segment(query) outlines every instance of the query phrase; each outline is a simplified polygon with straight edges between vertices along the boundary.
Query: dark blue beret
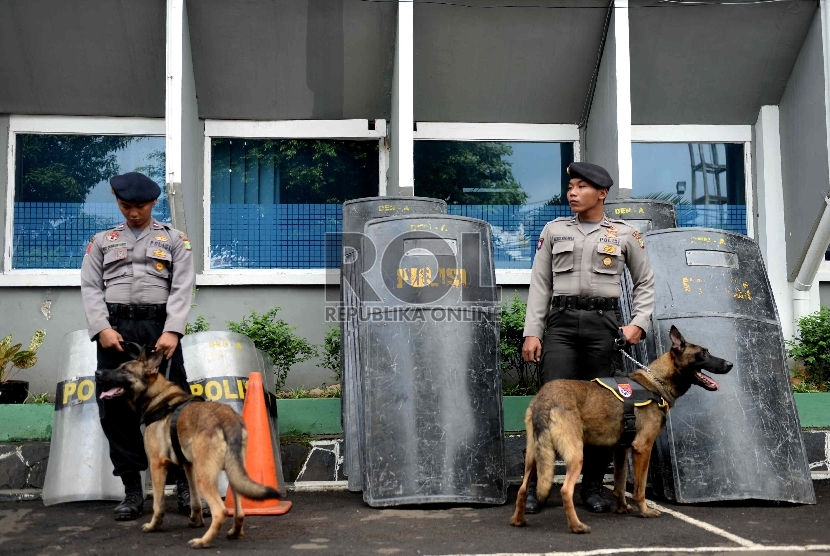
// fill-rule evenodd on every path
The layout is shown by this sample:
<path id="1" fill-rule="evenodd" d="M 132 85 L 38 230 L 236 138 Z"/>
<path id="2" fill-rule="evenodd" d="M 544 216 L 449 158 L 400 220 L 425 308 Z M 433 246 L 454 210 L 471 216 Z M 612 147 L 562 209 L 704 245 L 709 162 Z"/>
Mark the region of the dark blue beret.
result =
<path id="1" fill-rule="evenodd" d="M 571 178 L 580 178 L 600 188 L 610 188 L 613 184 L 613 180 L 608 172 L 602 167 L 595 164 L 584 162 L 572 162 L 569 166 L 567 171 Z"/>
<path id="2" fill-rule="evenodd" d="M 157 183 L 142 173 L 136 172 L 129 172 L 124 174 L 113 176 L 110 180 L 111 187 L 116 197 L 124 201 L 134 203 L 145 203 L 157 199 L 161 193 L 161 189 Z"/>

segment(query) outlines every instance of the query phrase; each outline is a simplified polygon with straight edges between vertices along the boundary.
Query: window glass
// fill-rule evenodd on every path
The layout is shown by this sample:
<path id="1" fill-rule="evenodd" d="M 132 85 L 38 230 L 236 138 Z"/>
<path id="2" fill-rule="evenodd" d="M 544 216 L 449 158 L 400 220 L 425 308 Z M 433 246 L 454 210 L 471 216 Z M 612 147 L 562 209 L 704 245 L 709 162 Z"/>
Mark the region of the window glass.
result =
<path id="1" fill-rule="evenodd" d="M 118 174 L 133 171 L 143 172 L 162 186 L 162 194 L 153 211 L 153 216 L 160 221 L 170 222 L 170 214 L 164 186 L 165 152 L 165 138 L 133 136 L 17 134 L 16 142 L 12 258 L 12 268 L 17 269 L 80 269 L 87 244 L 94 234 L 124 221 L 109 186 L 109 178 Z"/>
<path id="2" fill-rule="evenodd" d="M 211 203 L 210 246 L 211 268 L 275 268 L 298 269 L 321 268 L 339 263 L 339 240 L 342 229 L 342 202 L 352 199 L 378 195 L 378 141 L 316 140 L 264 140 L 217 138 L 211 142 Z"/>
<path id="3" fill-rule="evenodd" d="M 633 163 L 633 184 L 632 197 L 658 199 L 672 201 L 677 209 L 678 222 L 681 227 L 706 227 L 727 230 L 743 234 L 747 234 L 744 149 L 744 143 L 633 143 L 632 147 Z"/>
<path id="4" fill-rule="evenodd" d="M 572 215 L 566 199 L 568 179 L 566 169 L 573 160 L 574 143 L 526 142 L 422 141 L 415 141 L 414 150 L 415 195 L 443 199 L 448 203 L 448 213 L 482 219 L 490 224 L 493 234 L 496 268 L 531 268 L 537 240 L 545 223 L 558 217 Z"/>

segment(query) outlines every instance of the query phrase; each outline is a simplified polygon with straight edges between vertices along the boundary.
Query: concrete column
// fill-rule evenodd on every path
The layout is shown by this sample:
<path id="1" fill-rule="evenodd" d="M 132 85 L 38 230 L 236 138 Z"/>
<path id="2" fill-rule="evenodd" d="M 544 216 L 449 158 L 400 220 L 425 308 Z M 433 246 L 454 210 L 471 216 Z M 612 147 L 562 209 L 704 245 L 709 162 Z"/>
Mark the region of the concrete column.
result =
<path id="1" fill-rule="evenodd" d="M 414 163 L 413 159 L 414 103 L 414 2 L 399 2 L 392 90 L 392 112 L 389 137 L 390 156 L 387 189 L 387 194 L 391 196 L 414 194 Z"/>
<path id="2" fill-rule="evenodd" d="M 617 0 L 613 8 L 588 119 L 582 134 L 584 142 L 582 160 L 601 165 L 609 171 L 615 183 L 610 196 L 630 197 L 633 183 L 632 170 L 631 131 L 630 55 L 629 50 L 629 13 L 627 0 Z"/>
<path id="3" fill-rule="evenodd" d="M 197 272 L 203 270 L 204 256 L 203 206 L 204 186 L 204 122 L 199 119 L 188 22 L 185 0 L 167 0 L 166 96 L 166 183 L 174 227 L 188 234 L 194 249 L 194 256 Z"/>
<path id="4" fill-rule="evenodd" d="M 10 271 L 11 251 L 10 245 L 7 253 L 5 244 L 8 231 L 7 226 L 10 222 L 13 208 L 13 202 L 7 202 L 8 186 L 8 161 L 11 149 L 8 143 L 9 137 L 9 117 L 6 115 L 0 115 L 0 208 L 0 250 L 0 274 Z"/>
<path id="5" fill-rule="evenodd" d="M 779 110 L 777 106 L 763 106 L 760 111 L 755 127 L 755 171 L 756 175 L 755 188 L 758 216 L 758 241 L 764 259 L 785 338 L 791 340 L 793 332 L 793 315 L 791 287 L 787 279 L 786 259 L 780 255 L 786 251 L 786 238 L 779 124 Z"/>

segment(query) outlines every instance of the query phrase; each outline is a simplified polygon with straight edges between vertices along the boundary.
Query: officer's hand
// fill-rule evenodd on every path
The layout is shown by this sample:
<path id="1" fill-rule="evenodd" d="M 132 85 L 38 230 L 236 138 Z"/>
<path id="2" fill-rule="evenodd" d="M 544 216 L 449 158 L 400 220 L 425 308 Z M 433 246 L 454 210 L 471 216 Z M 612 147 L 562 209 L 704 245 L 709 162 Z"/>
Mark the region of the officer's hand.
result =
<path id="1" fill-rule="evenodd" d="M 629 345 L 635 345 L 639 343 L 642 338 L 643 330 L 639 326 L 633 325 L 629 325 L 621 327 Z"/>
<path id="2" fill-rule="evenodd" d="M 163 351 L 166 359 L 170 359 L 175 351 L 179 341 L 178 335 L 172 332 L 165 332 L 159 337 L 154 349 Z"/>
<path id="3" fill-rule="evenodd" d="M 522 349 L 522 356 L 524 361 L 529 362 L 539 362 L 542 352 L 542 346 L 540 338 L 531 336 L 525 337 Z"/>
<path id="4" fill-rule="evenodd" d="M 107 349 L 113 348 L 120 352 L 124 351 L 120 343 L 124 341 L 121 335 L 115 330 L 111 328 L 107 328 L 98 334 L 98 340 L 102 348 Z"/>

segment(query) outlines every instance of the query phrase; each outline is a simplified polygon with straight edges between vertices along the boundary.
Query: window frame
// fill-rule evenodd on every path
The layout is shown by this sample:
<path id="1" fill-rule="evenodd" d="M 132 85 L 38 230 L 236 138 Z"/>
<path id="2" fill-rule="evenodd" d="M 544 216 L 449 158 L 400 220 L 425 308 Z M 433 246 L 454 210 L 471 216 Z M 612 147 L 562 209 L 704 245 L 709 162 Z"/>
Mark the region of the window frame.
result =
<path id="1" fill-rule="evenodd" d="M 16 138 L 17 134 L 70 135 L 104 135 L 165 137 L 165 118 L 99 117 L 73 116 L 37 116 L 9 115 L 7 163 L 7 181 L 5 205 L 5 226 L 4 233 L 5 245 L 0 273 L 0 287 L 41 286 L 80 286 L 80 269 L 12 269 L 12 263 L 16 161 Z"/>
<path id="2" fill-rule="evenodd" d="M 211 141 L 215 138 L 246 139 L 302 139 L 378 141 L 378 196 L 386 196 L 388 167 L 390 154 L 387 142 L 387 125 L 384 119 L 374 120 L 374 129 L 369 129 L 369 120 L 362 119 L 344 120 L 290 120 L 268 121 L 226 120 L 205 120 L 204 141 L 204 184 L 203 211 L 204 217 L 203 272 L 196 277 L 196 285 L 201 286 L 258 285 L 325 285 L 330 281 L 331 269 L 212 269 L 210 265 L 211 230 Z"/>
<path id="3" fill-rule="evenodd" d="M 548 142 L 553 143 L 572 142 L 574 146 L 574 161 L 581 161 L 581 150 L 579 126 L 574 124 L 542 124 L 494 123 L 434 122 L 417 122 L 415 128 L 414 141 L 432 140 L 437 141 L 504 142 L 531 142 L 535 143 Z M 525 286 L 530 285 L 531 269 L 500 269 L 496 268 L 496 283 L 500 285 Z M 417 196 L 417 185 L 414 192 Z"/>
<path id="4" fill-rule="evenodd" d="M 752 161 L 752 125 L 632 125 L 631 144 L 638 143 L 731 143 L 744 145 L 744 159 L 747 236 L 757 240 L 754 220 L 755 200 Z"/>

